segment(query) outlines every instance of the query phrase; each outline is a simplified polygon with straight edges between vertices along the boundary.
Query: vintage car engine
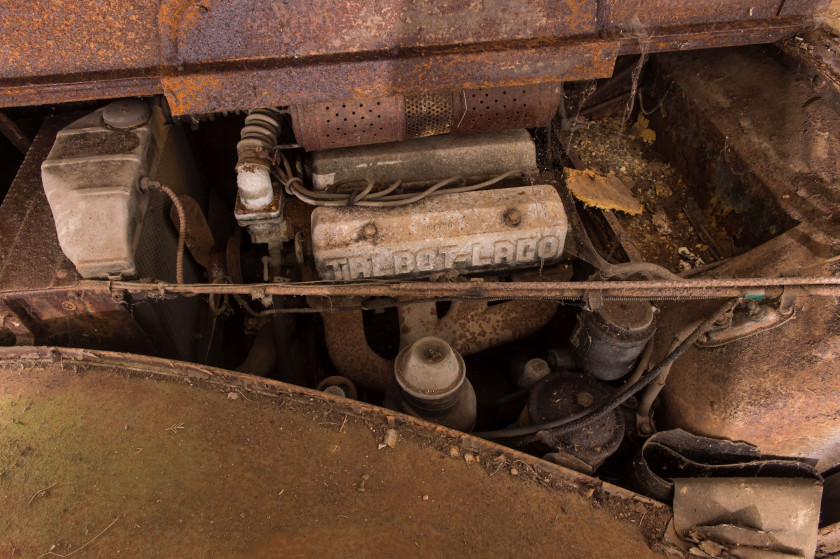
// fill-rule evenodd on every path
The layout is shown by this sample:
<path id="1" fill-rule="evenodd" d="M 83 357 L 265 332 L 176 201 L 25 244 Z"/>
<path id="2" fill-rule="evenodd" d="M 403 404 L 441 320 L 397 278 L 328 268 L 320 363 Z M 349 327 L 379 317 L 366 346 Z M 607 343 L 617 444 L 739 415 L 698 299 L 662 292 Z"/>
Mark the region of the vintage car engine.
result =
<path id="1" fill-rule="evenodd" d="M 840 518 L 821 490 L 836 491 L 840 461 L 840 134 L 836 64 L 830 81 L 815 78 L 832 65 L 805 65 L 796 38 L 767 47 L 650 54 L 669 47 L 623 29 L 613 72 L 569 79 L 450 80 L 420 87 L 331 88 L 318 81 L 319 95 L 290 94 L 288 104 L 255 105 L 257 86 L 243 104 L 191 109 L 187 94 L 132 94 L 20 112 L 19 122 L 34 135 L 0 210 L 0 342 L 5 346 L 56 346 L 147 355 L 190 364 L 202 380 L 221 368 L 384 408 L 391 423 L 379 449 L 393 448 L 401 417 L 412 416 L 464 435 L 450 456 L 478 453 L 475 440 L 488 440 L 560 467 L 676 505 L 698 481 L 772 478 L 797 495 L 803 536 L 738 516 L 755 504 L 735 489 L 739 510 L 675 527 L 682 542 L 712 540 L 732 551 L 749 543 L 785 557 L 815 557 L 818 531 Z M 668 27 L 670 40 L 689 49 L 696 39 L 681 27 Z M 604 64 L 603 52 L 588 67 Z"/>

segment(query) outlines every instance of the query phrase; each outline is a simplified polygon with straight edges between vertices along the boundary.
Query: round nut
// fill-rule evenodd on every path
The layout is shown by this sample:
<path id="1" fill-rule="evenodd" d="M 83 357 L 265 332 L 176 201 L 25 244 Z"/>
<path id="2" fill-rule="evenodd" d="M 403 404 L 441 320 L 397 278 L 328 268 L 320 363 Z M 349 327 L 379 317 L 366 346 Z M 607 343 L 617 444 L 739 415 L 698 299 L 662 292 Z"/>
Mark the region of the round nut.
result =
<path id="1" fill-rule="evenodd" d="M 522 219 L 521 213 L 516 209 L 510 209 L 505 213 L 504 218 L 506 225 L 513 227 L 517 226 L 521 223 Z"/>
<path id="2" fill-rule="evenodd" d="M 378 231 L 374 223 L 370 223 L 364 226 L 363 233 L 366 239 L 371 239 L 377 235 Z"/>

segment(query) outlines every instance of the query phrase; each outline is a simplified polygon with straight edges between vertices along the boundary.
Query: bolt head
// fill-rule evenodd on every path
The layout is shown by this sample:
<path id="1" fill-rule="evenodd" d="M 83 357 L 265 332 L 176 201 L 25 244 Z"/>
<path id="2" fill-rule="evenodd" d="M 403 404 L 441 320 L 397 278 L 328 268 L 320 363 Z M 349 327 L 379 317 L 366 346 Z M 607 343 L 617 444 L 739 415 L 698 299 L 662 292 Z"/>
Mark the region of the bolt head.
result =
<path id="1" fill-rule="evenodd" d="M 76 306 L 72 301 L 63 301 L 61 304 L 62 309 L 63 309 L 70 312 L 75 311 L 77 307 Z"/>
<path id="2" fill-rule="evenodd" d="M 521 223 L 522 219 L 521 213 L 516 209 L 510 209 L 505 213 L 504 218 L 506 225 L 513 227 L 517 226 Z"/>
<path id="3" fill-rule="evenodd" d="M 374 223 L 370 223 L 364 226 L 363 233 L 365 238 L 370 239 L 374 238 L 378 232 L 377 228 Z"/>

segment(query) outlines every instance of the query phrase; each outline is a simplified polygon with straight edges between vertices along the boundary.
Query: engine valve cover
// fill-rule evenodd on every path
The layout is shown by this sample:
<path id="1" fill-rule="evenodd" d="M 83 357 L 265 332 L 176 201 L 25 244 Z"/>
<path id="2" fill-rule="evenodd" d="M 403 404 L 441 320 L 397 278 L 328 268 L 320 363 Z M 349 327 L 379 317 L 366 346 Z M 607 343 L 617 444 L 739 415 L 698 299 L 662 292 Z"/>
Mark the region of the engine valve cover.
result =
<path id="1" fill-rule="evenodd" d="M 334 207 L 319 207 L 312 213 L 312 252 L 318 275 L 324 280 L 354 280 L 362 278 L 422 277 L 453 268 L 463 273 L 502 271 L 556 262 L 562 255 L 568 227 L 567 218 L 559 195 L 552 185 L 540 185 L 434 196 L 406 206 L 390 208 Z"/>

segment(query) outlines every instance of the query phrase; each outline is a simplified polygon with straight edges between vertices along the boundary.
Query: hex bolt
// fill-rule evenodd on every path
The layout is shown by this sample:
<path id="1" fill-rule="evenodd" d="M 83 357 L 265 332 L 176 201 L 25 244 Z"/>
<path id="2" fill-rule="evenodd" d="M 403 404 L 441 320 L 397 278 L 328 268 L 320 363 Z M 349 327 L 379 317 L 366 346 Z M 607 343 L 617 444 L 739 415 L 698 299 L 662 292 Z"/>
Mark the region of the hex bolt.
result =
<path id="1" fill-rule="evenodd" d="M 374 223 L 370 223 L 364 226 L 363 233 L 365 238 L 370 239 L 374 238 L 378 232 L 377 228 Z"/>
<path id="2" fill-rule="evenodd" d="M 504 218 L 505 224 L 512 227 L 516 227 L 521 223 L 522 219 L 521 213 L 516 209 L 510 209 L 505 213 Z"/>

